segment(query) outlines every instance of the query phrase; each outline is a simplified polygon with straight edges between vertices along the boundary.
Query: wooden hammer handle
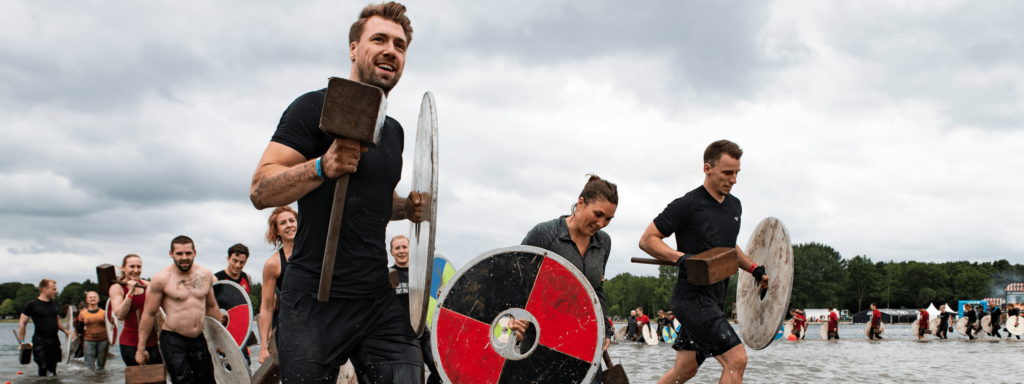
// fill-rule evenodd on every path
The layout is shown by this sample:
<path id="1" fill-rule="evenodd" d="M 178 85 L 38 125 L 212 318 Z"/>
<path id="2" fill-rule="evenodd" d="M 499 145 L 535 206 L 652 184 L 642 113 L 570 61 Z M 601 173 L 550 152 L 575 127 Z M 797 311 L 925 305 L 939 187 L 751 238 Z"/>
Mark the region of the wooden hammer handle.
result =
<path id="1" fill-rule="evenodd" d="M 344 173 L 337 180 L 331 211 L 326 243 L 318 292 L 317 300 L 321 302 L 327 302 L 329 299 L 335 259 L 344 209 L 345 200 L 349 178 L 349 173 Z"/>
<path id="2" fill-rule="evenodd" d="M 607 351 L 604 351 L 603 354 L 603 359 L 608 369 L 612 369 L 611 368 L 613 365 L 609 355 Z"/>
<path id="3" fill-rule="evenodd" d="M 675 266 L 678 264 L 671 262 L 657 259 L 649 258 L 641 258 L 635 257 L 630 259 L 632 263 L 634 263 L 669 266 Z"/>

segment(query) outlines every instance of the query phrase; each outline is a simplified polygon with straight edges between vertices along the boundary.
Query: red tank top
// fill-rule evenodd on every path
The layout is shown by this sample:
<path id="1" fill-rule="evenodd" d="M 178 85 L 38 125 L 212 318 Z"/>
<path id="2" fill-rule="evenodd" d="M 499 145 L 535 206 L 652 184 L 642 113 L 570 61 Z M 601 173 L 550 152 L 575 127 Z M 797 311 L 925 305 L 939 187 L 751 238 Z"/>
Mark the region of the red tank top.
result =
<path id="1" fill-rule="evenodd" d="M 137 314 L 143 310 L 146 298 L 146 289 L 144 281 L 140 280 L 139 287 L 143 287 L 143 293 L 133 295 L 129 311 L 124 320 L 124 328 L 119 339 L 119 344 L 134 347 L 138 347 L 138 324 L 139 320 Z M 157 336 L 155 332 L 151 332 L 145 347 L 152 347 L 157 345 Z M 122 289 L 127 292 L 127 285 L 121 282 Z"/>

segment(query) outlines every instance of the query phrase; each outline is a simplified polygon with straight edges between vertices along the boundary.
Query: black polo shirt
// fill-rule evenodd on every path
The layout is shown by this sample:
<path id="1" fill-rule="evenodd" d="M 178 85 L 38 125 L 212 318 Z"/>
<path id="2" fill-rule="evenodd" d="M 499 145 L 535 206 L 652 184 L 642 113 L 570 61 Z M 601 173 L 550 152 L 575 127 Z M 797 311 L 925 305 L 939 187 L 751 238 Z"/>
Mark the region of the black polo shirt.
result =
<path id="1" fill-rule="evenodd" d="M 685 266 L 682 262 L 686 258 L 717 247 L 735 247 L 741 223 L 742 208 L 739 199 L 730 194 L 720 204 L 702 185 L 671 202 L 652 222 L 663 236 L 675 235 L 678 251 L 686 253 L 680 261 L 678 279 L 673 292 L 673 297 L 688 298 L 696 297 L 713 299 L 715 303 L 724 303 L 728 284 L 728 279 L 706 287 L 688 284 Z"/>

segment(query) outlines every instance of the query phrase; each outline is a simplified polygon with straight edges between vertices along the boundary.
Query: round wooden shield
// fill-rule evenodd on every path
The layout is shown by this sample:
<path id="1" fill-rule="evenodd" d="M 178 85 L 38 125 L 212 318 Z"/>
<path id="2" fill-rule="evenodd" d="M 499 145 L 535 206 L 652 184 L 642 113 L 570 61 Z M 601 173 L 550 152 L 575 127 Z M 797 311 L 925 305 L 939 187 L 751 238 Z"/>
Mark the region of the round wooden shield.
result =
<path id="1" fill-rule="evenodd" d="M 245 346 L 251 332 L 252 324 L 252 320 L 254 315 L 252 305 L 248 295 L 242 287 L 233 281 L 223 280 L 214 282 L 212 286 L 217 303 L 222 312 L 227 314 L 228 318 L 226 329 L 235 341 L 238 348 Z"/>
<path id="2" fill-rule="evenodd" d="M 828 323 L 826 320 L 825 323 L 824 321 L 819 329 L 819 335 L 822 340 L 828 340 Z"/>
<path id="3" fill-rule="evenodd" d="M 1012 316 L 1007 318 L 1006 327 L 1007 331 L 1011 334 L 1019 336 L 1024 334 L 1024 316 Z"/>
<path id="4" fill-rule="evenodd" d="M 770 217 L 761 221 L 754 230 L 744 252 L 759 266 L 764 266 L 769 277 L 769 286 L 763 298 L 760 294 L 760 284 L 748 273 L 739 273 L 737 293 L 737 319 L 743 342 L 752 349 L 759 350 L 767 347 L 775 338 L 788 310 L 793 285 L 794 267 L 793 251 L 790 241 L 790 236 L 784 224 L 776 218 Z"/>
<path id="5" fill-rule="evenodd" d="M 656 325 L 649 324 L 645 324 L 643 328 L 644 335 L 645 341 L 648 345 L 658 345 L 659 341 L 659 335 L 657 335 L 657 330 Z"/>
<path id="6" fill-rule="evenodd" d="M 677 335 L 674 329 L 669 326 L 665 326 L 667 327 L 662 328 L 662 340 L 666 343 L 674 343 L 675 339 Z"/>
<path id="7" fill-rule="evenodd" d="M 417 130 L 416 146 L 413 169 L 412 190 L 419 193 L 422 203 L 422 222 L 410 224 L 409 249 L 409 298 L 410 320 L 415 334 L 421 335 L 427 324 L 427 315 L 432 284 L 436 229 L 438 180 L 438 151 L 436 107 L 432 93 L 426 92 L 422 100 Z"/>
<path id="8" fill-rule="evenodd" d="M 615 341 L 625 341 L 628 329 L 627 330 L 628 327 L 624 325 L 624 326 L 620 327 L 615 331 L 614 336 Z"/>
<path id="9" fill-rule="evenodd" d="M 989 334 L 992 333 L 991 320 L 991 316 L 987 315 L 982 318 L 981 323 L 981 327 L 985 334 Z"/>
<path id="10" fill-rule="evenodd" d="M 455 274 L 456 271 L 453 265 L 443 255 L 435 255 L 433 262 L 433 274 L 431 281 L 430 297 L 427 315 L 427 326 L 432 328 L 433 320 L 433 313 L 437 304 L 437 300 L 440 294 L 441 290 Z"/>
<path id="11" fill-rule="evenodd" d="M 915 338 L 917 338 L 918 337 L 921 324 L 920 323 L 920 318 L 911 322 L 911 336 Z M 933 332 L 929 332 L 927 333 L 931 333 Z"/>
<path id="12" fill-rule="evenodd" d="M 116 346 L 119 334 L 118 332 L 121 327 L 113 312 L 111 310 L 111 300 L 108 299 L 105 305 L 105 326 L 108 338 L 109 346 Z"/>
<path id="13" fill-rule="evenodd" d="M 794 330 L 795 322 L 791 319 L 785 323 L 784 331 L 786 339 L 787 338 L 788 340 L 789 335 L 792 335 Z M 806 329 L 805 329 L 803 330 L 802 330 L 800 335 L 800 339 L 804 339 L 806 336 Z"/>
<path id="14" fill-rule="evenodd" d="M 65 335 L 65 342 L 63 351 L 62 356 L 62 360 L 70 361 L 71 355 L 72 357 L 74 353 L 71 348 L 73 339 L 70 332 L 75 328 L 73 328 L 74 320 L 74 314 L 76 307 L 72 305 L 68 305 L 66 310 L 65 325 L 64 323 L 65 328 L 69 333 Z"/>
<path id="15" fill-rule="evenodd" d="M 870 336 L 868 332 L 870 331 L 871 323 L 871 322 L 870 318 L 873 316 L 869 316 L 869 321 L 865 324 L 864 334 L 870 338 Z M 879 327 L 880 331 L 879 335 L 883 335 L 885 332 L 885 323 L 883 322 L 879 322 Z"/>
<path id="16" fill-rule="evenodd" d="M 205 316 L 203 326 L 203 334 L 206 340 L 209 352 L 213 360 L 214 376 L 217 383 L 224 384 L 250 384 L 250 372 L 242 354 L 235 341 L 234 337 L 222 324 L 212 317 Z"/>
<path id="17" fill-rule="evenodd" d="M 445 383 L 589 383 L 599 368 L 606 324 L 596 294 L 584 276 L 568 262 L 555 253 L 533 246 L 514 246 L 490 251 L 475 258 L 459 271 L 443 290 L 434 317 L 434 327 L 431 338 L 435 363 Z M 506 326 L 517 318 L 525 320 L 530 324 L 523 343 L 516 343 L 514 333 Z"/>
<path id="18" fill-rule="evenodd" d="M 942 320 L 938 318 L 934 318 L 929 321 L 929 331 L 930 329 L 932 335 L 938 336 L 939 332 L 939 326 Z"/>
<path id="19" fill-rule="evenodd" d="M 967 319 L 966 316 L 962 317 L 957 321 L 956 328 L 959 333 L 966 336 L 968 319 Z"/>
<path id="20" fill-rule="evenodd" d="M 678 320 L 677 319 L 673 319 L 673 325 L 675 330 L 677 334 L 680 332 L 680 324 Z"/>

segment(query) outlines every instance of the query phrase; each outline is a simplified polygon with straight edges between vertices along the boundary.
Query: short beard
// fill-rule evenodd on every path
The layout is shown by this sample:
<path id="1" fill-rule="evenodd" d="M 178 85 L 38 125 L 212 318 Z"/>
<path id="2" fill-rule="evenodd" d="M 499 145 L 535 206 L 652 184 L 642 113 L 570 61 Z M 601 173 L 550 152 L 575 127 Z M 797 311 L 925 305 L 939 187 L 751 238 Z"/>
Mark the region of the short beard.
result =
<path id="1" fill-rule="evenodd" d="M 183 268 L 179 262 L 175 262 L 176 267 L 181 271 L 184 272 L 188 272 L 191 268 L 193 264 L 194 263 L 189 263 L 188 267 Z"/>
<path id="2" fill-rule="evenodd" d="M 386 80 L 380 77 L 373 69 L 377 68 L 371 64 L 368 68 L 361 66 L 357 66 L 357 75 L 359 76 L 360 82 L 381 88 L 385 93 L 389 93 L 397 83 L 399 79 L 397 72 L 395 74 L 394 78 L 390 80 Z"/>

